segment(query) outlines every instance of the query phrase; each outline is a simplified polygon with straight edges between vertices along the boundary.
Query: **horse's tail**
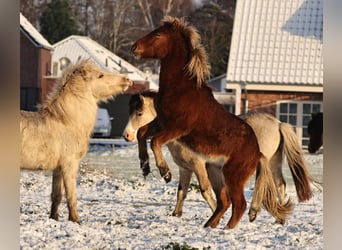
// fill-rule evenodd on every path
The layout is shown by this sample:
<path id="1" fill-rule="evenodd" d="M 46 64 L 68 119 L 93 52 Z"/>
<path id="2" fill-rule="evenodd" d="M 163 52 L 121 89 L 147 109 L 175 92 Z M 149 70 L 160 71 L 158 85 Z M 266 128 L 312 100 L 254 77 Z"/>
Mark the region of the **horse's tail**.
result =
<path id="1" fill-rule="evenodd" d="M 310 182 L 315 182 L 309 173 L 308 169 L 304 160 L 303 153 L 297 137 L 291 125 L 287 123 L 280 123 L 280 132 L 283 138 L 283 150 L 287 158 L 288 163 L 292 176 L 295 185 L 298 198 L 299 202 L 302 202 L 308 200 L 312 197 L 312 191 L 310 186 Z"/>
<path id="2" fill-rule="evenodd" d="M 277 193 L 276 186 L 273 179 L 272 173 L 270 169 L 268 160 L 263 154 L 260 159 L 259 164 L 257 169 L 255 187 L 256 187 L 254 191 L 256 193 L 252 196 L 260 201 L 265 209 L 269 212 L 276 218 L 279 223 L 284 223 L 288 216 L 292 213 L 293 209 L 293 203 L 289 198 L 288 201 L 283 204 L 279 203 L 277 199 Z"/>

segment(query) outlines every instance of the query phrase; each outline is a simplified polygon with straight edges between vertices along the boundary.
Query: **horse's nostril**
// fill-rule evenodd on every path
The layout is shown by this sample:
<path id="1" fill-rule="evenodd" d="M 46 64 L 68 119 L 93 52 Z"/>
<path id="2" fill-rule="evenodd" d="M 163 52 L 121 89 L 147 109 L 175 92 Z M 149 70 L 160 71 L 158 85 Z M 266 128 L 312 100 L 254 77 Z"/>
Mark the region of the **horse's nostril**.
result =
<path id="1" fill-rule="evenodd" d="M 134 43 L 131 48 L 131 52 L 134 52 L 135 51 L 137 47 L 136 43 Z"/>

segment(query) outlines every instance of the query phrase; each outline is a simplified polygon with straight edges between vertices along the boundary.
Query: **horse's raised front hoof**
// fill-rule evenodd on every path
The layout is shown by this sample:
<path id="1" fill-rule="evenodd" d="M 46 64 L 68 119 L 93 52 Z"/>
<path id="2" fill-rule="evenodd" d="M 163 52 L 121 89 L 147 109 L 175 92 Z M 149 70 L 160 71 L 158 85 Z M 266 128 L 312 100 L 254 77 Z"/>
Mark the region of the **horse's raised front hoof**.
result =
<path id="1" fill-rule="evenodd" d="M 249 221 L 252 222 L 256 219 L 257 215 L 257 211 L 256 210 L 251 208 L 248 214 L 249 214 Z"/>
<path id="2" fill-rule="evenodd" d="M 166 183 L 169 183 L 171 181 L 172 177 L 172 175 L 170 171 L 166 173 L 163 177 Z"/>
<path id="3" fill-rule="evenodd" d="M 145 161 L 140 163 L 140 168 L 141 168 L 143 172 L 143 176 L 147 176 L 150 172 L 151 174 L 150 167 L 150 166 L 148 161 Z"/>

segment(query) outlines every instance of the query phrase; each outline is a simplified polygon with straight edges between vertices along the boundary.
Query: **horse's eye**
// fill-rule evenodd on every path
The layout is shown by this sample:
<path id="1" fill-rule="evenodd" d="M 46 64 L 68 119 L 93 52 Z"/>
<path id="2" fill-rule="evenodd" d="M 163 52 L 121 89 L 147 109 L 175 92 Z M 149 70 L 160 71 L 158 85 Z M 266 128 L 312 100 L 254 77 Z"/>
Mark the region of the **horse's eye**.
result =
<path id="1" fill-rule="evenodd" d="M 98 78 L 101 78 L 105 75 L 102 74 L 100 74 Z"/>
<path id="2" fill-rule="evenodd" d="M 140 112 L 137 113 L 138 116 L 142 116 L 142 113 Z"/>
<path id="3" fill-rule="evenodd" d="M 158 32 L 158 34 L 157 32 L 155 36 L 158 38 L 162 35 Z"/>

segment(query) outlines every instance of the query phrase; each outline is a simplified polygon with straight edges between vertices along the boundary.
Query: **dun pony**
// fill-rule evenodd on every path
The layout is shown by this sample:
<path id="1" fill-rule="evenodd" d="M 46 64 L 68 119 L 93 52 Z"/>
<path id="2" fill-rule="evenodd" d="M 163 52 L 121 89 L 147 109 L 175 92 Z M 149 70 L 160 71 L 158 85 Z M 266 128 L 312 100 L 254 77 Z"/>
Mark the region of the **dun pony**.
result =
<path id="1" fill-rule="evenodd" d="M 126 76 L 117 74 L 108 73 L 100 69 L 87 59 L 67 68 L 59 82 L 56 83 L 53 89 L 48 96 L 47 101 L 38 107 L 38 112 L 20 111 L 20 168 L 30 170 L 53 170 L 51 199 L 52 201 L 50 218 L 58 220 L 58 208 L 61 202 L 63 189 L 64 187 L 69 213 L 69 220 L 80 223 L 79 216 L 77 210 L 76 179 L 78 172 L 79 163 L 86 153 L 88 148 L 89 139 L 96 120 L 97 105 L 99 101 L 104 101 L 126 90 L 133 83 Z"/>
<path id="2" fill-rule="evenodd" d="M 182 19 L 170 17 L 164 17 L 161 26 L 134 43 L 131 50 L 138 58 L 160 59 L 159 93 L 155 101 L 157 116 L 152 122 L 155 126 L 150 130 L 144 126 L 138 131 L 138 141 L 144 141 L 149 135 L 154 135 L 151 141 L 151 147 L 156 160 L 156 164 L 165 180 L 169 181 L 171 177 L 169 169 L 161 150 L 161 146 L 175 139 L 206 160 L 206 167 L 210 181 L 216 196 L 217 206 L 211 218 L 206 222 L 205 226 L 216 227 L 227 209 L 232 203 L 232 214 L 226 228 L 234 228 L 240 220 L 247 206 L 244 194 L 244 186 L 259 164 L 257 179 L 266 184 L 264 188 L 260 188 L 254 192 L 264 192 L 262 203 L 269 212 L 279 220 L 285 220 L 292 211 L 293 204 L 289 201 L 284 204 L 278 203 L 276 195 L 276 188 L 265 157 L 260 152 L 257 139 L 251 127 L 240 118 L 226 111 L 215 99 L 211 89 L 208 85 L 206 79 L 209 75 L 210 70 L 206 53 L 200 42 L 200 37 L 196 29 Z M 143 166 L 148 164 L 148 157 L 147 153 L 139 155 Z M 143 143 L 139 142 L 139 146 L 146 147 Z"/>
<path id="3" fill-rule="evenodd" d="M 284 205 L 286 196 L 285 192 L 286 184 L 282 171 L 282 164 L 285 156 L 286 156 L 295 185 L 299 202 L 305 201 L 310 199 L 312 194 L 310 184 L 313 180 L 308 171 L 298 139 L 291 125 L 287 123 L 280 122 L 279 120 L 267 113 L 253 113 L 244 118 L 252 128 L 256 135 L 259 144 L 260 150 L 265 156 L 268 161 L 277 189 L 279 201 Z M 186 197 L 192 174 L 194 172 L 198 180 L 202 196 L 214 212 L 216 206 L 216 202 L 211 194 L 211 187 L 205 167 L 205 161 L 176 141 L 172 141 L 166 144 L 174 161 L 179 167 L 179 184 L 177 194 L 177 202 L 174 210 L 172 214 L 175 216 L 181 216 L 184 201 Z M 129 119 L 123 133 L 125 140 L 130 141 L 137 141 L 137 132 L 139 128 L 151 122 L 156 116 L 154 101 L 158 93 L 154 91 L 145 91 L 139 94 L 132 95 L 129 101 Z M 254 202 L 258 199 L 253 199 L 250 212 L 251 221 L 255 219 L 256 213 L 261 208 Z M 143 169 L 145 175 L 149 173 L 151 169 Z M 264 185 L 258 182 L 257 185 Z"/>

